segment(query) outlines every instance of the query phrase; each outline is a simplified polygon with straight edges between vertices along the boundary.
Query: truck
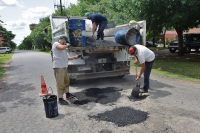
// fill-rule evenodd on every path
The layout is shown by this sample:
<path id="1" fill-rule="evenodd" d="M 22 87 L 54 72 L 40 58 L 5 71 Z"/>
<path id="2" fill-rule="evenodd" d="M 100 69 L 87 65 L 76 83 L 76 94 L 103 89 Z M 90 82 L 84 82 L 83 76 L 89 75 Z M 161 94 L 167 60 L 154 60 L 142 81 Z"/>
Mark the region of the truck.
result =
<path id="1" fill-rule="evenodd" d="M 67 72 L 70 79 L 70 83 L 74 83 L 78 80 L 80 80 L 109 77 L 117 77 L 121 78 L 130 73 L 131 56 L 128 51 L 130 46 L 137 43 L 135 39 L 139 32 L 140 41 L 142 45 L 146 44 L 146 20 L 135 22 L 137 21 L 132 21 L 129 23 L 112 28 L 104 29 L 104 40 L 97 40 L 92 37 L 92 22 L 84 17 L 78 17 L 50 16 L 51 27 L 52 31 L 52 44 L 57 41 L 58 41 L 60 36 L 67 35 L 71 43 L 70 47 L 66 49 L 68 52 L 68 56 L 82 55 L 80 56 L 82 57 L 74 60 L 68 60 L 68 67 Z M 129 45 L 126 45 L 128 41 Z M 116 42 L 117 38 L 119 40 Z"/>
<path id="2" fill-rule="evenodd" d="M 193 49 L 196 51 L 199 51 L 200 47 L 200 33 L 186 33 L 188 34 L 184 34 L 183 37 L 183 42 L 184 52 L 186 53 L 190 53 L 192 48 Z M 179 49 L 178 40 L 173 40 L 168 43 L 168 48 L 171 53 L 173 53 L 177 51 Z"/>

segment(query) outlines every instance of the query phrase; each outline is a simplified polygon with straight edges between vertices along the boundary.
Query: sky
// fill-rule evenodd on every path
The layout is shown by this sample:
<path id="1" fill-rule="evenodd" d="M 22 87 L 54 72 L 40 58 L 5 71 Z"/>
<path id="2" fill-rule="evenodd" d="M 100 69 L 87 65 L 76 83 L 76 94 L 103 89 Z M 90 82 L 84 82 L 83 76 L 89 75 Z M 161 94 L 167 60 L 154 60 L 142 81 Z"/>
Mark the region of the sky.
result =
<path id="1" fill-rule="evenodd" d="M 55 7 L 54 9 L 54 5 L 58 5 L 60 4 L 60 0 L 0 0 L 0 20 L 4 22 L 2 24 L 0 21 L 0 25 L 1 25 L 9 31 L 13 31 L 11 32 L 16 35 L 14 39 L 11 41 L 15 42 L 18 45 L 20 45 L 24 38 L 30 35 L 31 31 L 29 28 L 29 24 L 38 24 L 40 18 L 46 17 L 52 14 L 57 8 Z M 76 4 L 77 2 L 77 0 L 62 0 L 62 5 L 66 7 L 69 6 L 70 2 L 72 4 Z"/>

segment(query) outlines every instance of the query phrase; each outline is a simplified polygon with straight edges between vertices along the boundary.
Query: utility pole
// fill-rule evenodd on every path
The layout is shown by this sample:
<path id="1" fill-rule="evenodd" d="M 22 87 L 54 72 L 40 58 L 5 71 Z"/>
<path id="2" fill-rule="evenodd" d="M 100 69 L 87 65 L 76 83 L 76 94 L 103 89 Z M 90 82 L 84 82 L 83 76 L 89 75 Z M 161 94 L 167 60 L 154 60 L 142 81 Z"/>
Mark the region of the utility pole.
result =
<path id="1" fill-rule="evenodd" d="M 64 7 L 65 9 L 65 6 L 62 6 L 62 0 L 60 0 L 60 5 L 55 5 L 54 3 L 54 7 L 58 7 L 56 8 L 60 7 L 61 11 L 61 16 L 63 16 L 63 12 L 62 8 Z"/>
<path id="2" fill-rule="evenodd" d="M 61 12 L 61 16 L 63 16 L 62 9 L 62 0 L 60 0 L 60 4 Z"/>

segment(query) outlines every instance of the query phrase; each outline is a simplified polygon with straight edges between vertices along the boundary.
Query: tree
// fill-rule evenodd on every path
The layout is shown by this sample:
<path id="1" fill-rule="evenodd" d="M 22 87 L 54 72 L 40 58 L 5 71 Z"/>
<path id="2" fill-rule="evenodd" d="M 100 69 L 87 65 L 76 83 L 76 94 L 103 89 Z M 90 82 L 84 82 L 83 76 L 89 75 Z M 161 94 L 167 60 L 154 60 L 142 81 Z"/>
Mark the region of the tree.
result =
<path id="1" fill-rule="evenodd" d="M 50 21 L 49 17 L 44 17 L 46 18 L 42 18 L 41 17 L 40 22 L 36 28 L 31 32 L 30 36 L 32 40 L 32 44 L 37 46 L 37 48 L 44 50 L 46 50 L 46 48 L 51 49 L 51 36 Z M 49 30 L 48 31 L 48 34 L 45 34 L 44 28 L 45 29 Z"/>
<path id="2" fill-rule="evenodd" d="M 198 11 L 200 10 L 200 1 L 198 0 L 133 0 L 134 5 L 133 9 L 134 7 L 136 10 L 135 14 L 137 19 L 145 19 L 147 22 L 147 30 L 153 32 L 153 34 L 161 33 L 163 27 L 169 28 L 173 27 L 176 31 L 178 35 L 179 43 L 179 50 L 178 55 L 182 56 L 183 54 L 184 56 L 183 41 L 183 31 L 187 31 L 191 28 L 196 27 L 200 24 L 199 19 L 200 21 L 200 16 Z"/>
<path id="3" fill-rule="evenodd" d="M 2 27 L 0 24 L 0 28 L 1 34 L 5 40 L 3 44 L 3 46 L 8 46 L 12 48 L 13 49 L 17 48 L 16 47 L 16 44 L 12 41 L 15 37 L 15 34 L 12 33 L 12 31 L 7 31 L 7 29 Z"/>

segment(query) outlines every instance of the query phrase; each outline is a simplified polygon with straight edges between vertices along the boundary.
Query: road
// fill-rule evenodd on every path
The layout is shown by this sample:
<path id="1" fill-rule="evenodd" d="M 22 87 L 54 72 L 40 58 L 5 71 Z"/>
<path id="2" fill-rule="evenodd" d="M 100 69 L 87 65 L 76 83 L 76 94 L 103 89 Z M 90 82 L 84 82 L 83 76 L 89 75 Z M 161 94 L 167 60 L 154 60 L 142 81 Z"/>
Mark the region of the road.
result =
<path id="1" fill-rule="evenodd" d="M 174 79 L 153 73 L 151 74 L 150 87 L 149 93 L 145 94 L 138 99 L 130 98 L 131 91 L 135 83 L 134 69 L 131 69 L 131 74 L 126 76 L 122 79 L 112 78 L 99 79 L 82 81 L 70 86 L 70 91 L 78 97 L 81 102 L 64 106 L 58 105 L 59 115 L 54 118 L 46 118 L 44 108 L 43 99 L 37 95 L 41 92 L 41 80 L 40 76 L 43 75 L 47 86 L 53 88 L 53 93 L 57 95 L 56 90 L 56 85 L 53 73 L 51 58 L 49 54 L 31 51 L 20 51 L 16 50 L 14 54 L 9 68 L 7 68 L 6 73 L 0 83 L 0 133 L 42 133 L 46 132 L 50 133 L 56 132 L 60 133 L 64 132 L 71 133 L 154 133 L 152 132 L 159 133 L 200 133 L 200 95 L 199 83 L 190 82 L 177 79 Z M 141 84 L 143 83 L 143 76 L 140 80 Z"/>

